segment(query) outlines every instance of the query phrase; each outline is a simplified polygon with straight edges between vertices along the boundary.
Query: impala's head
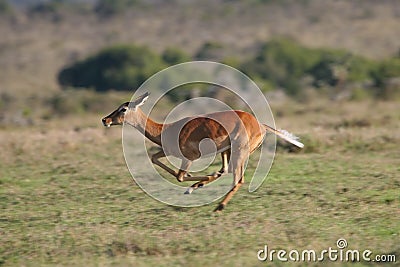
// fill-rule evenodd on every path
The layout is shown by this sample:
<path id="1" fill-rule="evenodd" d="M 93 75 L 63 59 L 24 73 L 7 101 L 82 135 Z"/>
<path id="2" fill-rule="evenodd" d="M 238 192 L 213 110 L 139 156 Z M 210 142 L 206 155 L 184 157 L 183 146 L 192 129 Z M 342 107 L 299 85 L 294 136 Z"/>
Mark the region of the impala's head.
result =
<path id="1" fill-rule="evenodd" d="M 121 105 L 114 111 L 107 116 L 101 119 L 104 126 L 109 127 L 113 125 L 122 125 L 125 119 L 126 114 L 134 115 L 138 110 L 139 107 L 144 104 L 144 102 L 148 99 L 149 95 L 149 93 L 145 93 L 132 102 L 126 102 Z"/>

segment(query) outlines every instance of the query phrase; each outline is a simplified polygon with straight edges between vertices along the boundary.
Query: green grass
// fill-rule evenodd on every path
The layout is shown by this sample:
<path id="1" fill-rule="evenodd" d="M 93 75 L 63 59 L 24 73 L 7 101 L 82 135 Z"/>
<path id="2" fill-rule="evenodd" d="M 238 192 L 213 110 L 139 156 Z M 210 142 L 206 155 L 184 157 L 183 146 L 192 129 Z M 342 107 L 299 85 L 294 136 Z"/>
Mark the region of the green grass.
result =
<path id="1" fill-rule="evenodd" d="M 135 185 L 126 167 L 122 154 L 120 139 L 120 129 L 116 128 L 106 131 L 94 123 L 98 116 L 73 121 L 68 126 L 51 121 L 46 129 L 32 128 L 3 129 L 0 133 L 2 153 L 0 157 L 0 265 L 11 266 L 65 265 L 92 266 L 103 265 L 127 266 L 264 266 L 268 263 L 258 261 L 256 254 L 266 244 L 273 249 L 314 249 L 318 251 L 336 246 L 336 240 L 343 237 L 347 240 L 349 249 L 369 249 L 375 253 L 396 254 L 399 259 L 400 248 L 399 243 L 400 228 L 399 219 L 400 159 L 398 145 L 388 144 L 379 150 L 374 148 L 360 151 L 358 147 L 346 145 L 361 136 L 361 142 L 367 142 L 370 137 L 353 128 L 355 139 L 346 138 L 331 146 L 319 135 L 314 136 L 323 146 L 317 150 L 294 153 L 279 150 L 267 179 L 255 193 L 247 193 L 248 183 L 236 194 L 223 212 L 219 214 L 211 212 L 217 203 L 196 208 L 183 208 L 168 206 L 152 199 Z M 285 118 L 294 123 L 296 116 Z M 327 129 L 332 135 L 337 134 L 336 130 Z M 81 125 L 80 130 L 73 130 L 77 124 Z M 251 173 L 252 163 L 246 172 Z M 394 119 L 392 126 L 397 127 Z"/>

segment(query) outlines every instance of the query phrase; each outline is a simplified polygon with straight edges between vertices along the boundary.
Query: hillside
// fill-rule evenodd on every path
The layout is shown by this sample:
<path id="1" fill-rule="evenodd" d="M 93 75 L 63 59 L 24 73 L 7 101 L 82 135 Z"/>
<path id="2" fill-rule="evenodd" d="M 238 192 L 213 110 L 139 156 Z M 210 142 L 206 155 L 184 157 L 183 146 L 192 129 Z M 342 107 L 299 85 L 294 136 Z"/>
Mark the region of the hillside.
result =
<path id="1" fill-rule="evenodd" d="M 177 47 L 193 55 L 206 41 L 221 44 L 224 57 L 245 57 L 254 53 L 259 43 L 277 36 L 284 36 L 292 38 L 305 46 L 342 48 L 370 58 L 381 59 L 399 53 L 399 30 L 400 6 L 397 1 L 319 1 L 315 0 L 303 1 L 227 1 L 196 1 L 173 1 L 165 3 L 158 1 L 142 2 L 125 11 L 110 17 L 103 17 L 93 12 L 93 6 L 86 4 L 78 7 L 62 6 L 54 11 L 35 12 L 28 8 L 21 9 L 14 7 L 12 14 L 2 14 L 0 18 L 0 92 L 7 92 L 40 95 L 60 90 L 56 80 L 56 75 L 62 67 L 110 45 L 117 43 L 131 43 L 145 45 L 158 52 L 168 47 Z"/>

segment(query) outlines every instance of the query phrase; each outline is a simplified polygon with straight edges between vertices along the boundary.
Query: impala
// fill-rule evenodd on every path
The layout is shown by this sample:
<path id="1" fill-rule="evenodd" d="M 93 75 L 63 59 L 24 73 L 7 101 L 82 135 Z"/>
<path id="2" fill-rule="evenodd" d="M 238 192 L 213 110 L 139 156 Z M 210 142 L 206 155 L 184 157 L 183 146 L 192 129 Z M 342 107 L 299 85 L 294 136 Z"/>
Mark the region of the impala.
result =
<path id="1" fill-rule="evenodd" d="M 233 173 L 233 185 L 231 189 L 214 211 L 221 211 L 244 182 L 244 167 L 249 155 L 255 151 L 263 142 L 266 132 L 271 132 L 300 148 L 304 146 L 294 136 L 283 130 L 277 130 L 264 124 L 259 123 L 253 115 L 243 111 L 233 110 L 218 112 L 192 117 L 187 117 L 172 123 L 160 124 L 147 117 L 139 107 L 148 99 L 150 93 L 146 93 L 132 102 L 125 102 L 110 114 L 102 119 L 103 126 L 121 125 L 125 123 L 136 128 L 147 138 L 162 148 L 159 152 L 155 153 L 151 158 L 152 163 L 160 167 L 175 177 L 179 182 L 190 181 L 197 181 L 185 193 L 190 194 L 194 190 L 211 182 L 228 173 Z M 198 159 L 204 155 L 215 153 L 215 151 L 222 156 L 222 169 L 210 175 L 193 177 L 187 172 L 194 160 Z M 173 156 L 182 160 L 180 168 L 177 172 L 160 161 L 160 157 Z M 205 139 L 211 139 L 215 145 L 204 149 L 200 152 L 200 142 Z"/>

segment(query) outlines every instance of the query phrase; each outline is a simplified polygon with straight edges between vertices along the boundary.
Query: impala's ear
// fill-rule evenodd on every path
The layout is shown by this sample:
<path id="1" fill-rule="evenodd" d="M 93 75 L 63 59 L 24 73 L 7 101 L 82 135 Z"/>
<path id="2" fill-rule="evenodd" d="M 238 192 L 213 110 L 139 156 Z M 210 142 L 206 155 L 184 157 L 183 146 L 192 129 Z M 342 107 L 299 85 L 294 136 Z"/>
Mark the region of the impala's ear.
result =
<path id="1" fill-rule="evenodd" d="M 135 109 L 139 107 L 145 103 L 145 102 L 148 98 L 150 94 L 147 91 L 146 93 L 142 95 L 132 102 L 130 104 L 131 107 Z"/>

